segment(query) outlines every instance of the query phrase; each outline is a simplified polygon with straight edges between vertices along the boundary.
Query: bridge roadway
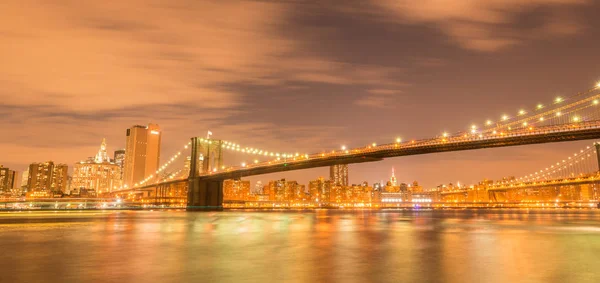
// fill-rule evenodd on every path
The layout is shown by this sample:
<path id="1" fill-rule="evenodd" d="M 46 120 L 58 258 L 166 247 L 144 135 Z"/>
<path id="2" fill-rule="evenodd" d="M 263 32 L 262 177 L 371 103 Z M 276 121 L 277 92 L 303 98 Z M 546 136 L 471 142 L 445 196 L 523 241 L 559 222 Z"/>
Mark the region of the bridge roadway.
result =
<path id="1" fill-rule="evenodd" d="M 547 126 L 531 129 L 514 130 L 504 134 L 489 135 L 481 137 L 471 134 L 445 138 L 441 137 L 422 140 L 388 144 L 351 149 L 346 151 L 340 150 L 327 153 L 312 154 L 307 157 L 301 155 L 291 159 L 282 159 L 278 161 L 271 161 L 248 165 L 244 167 L 233 167 L 220 171 L 201 174 L 197 177 L 206 180 L 219 180 L 232 179 L 256 175 L 342 164 L 346 164 L 366 162 L 379 161 L 385 158 L 467 150 L 535 144 L 592 139 L 600 138 L 600 121 L 589 121 L 566 126 Z"/>

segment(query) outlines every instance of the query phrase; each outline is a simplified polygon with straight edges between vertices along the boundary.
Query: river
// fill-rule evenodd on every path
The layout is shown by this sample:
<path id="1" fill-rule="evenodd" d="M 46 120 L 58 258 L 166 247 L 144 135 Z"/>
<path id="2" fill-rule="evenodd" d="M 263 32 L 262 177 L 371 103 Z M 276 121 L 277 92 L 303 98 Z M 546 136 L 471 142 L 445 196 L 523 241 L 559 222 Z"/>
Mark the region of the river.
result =
<path id="1" fill-rule="evenodd" d="M 437 211 L 379 210 L 255 211 L 238 211 L 216 212 L 152 211 L 33 211 L 0 213 L 0 282 L 305 282 L 593 282 L 600 282 L 600 210 L 549 210 L 543 211 L 459 210 Z"/>

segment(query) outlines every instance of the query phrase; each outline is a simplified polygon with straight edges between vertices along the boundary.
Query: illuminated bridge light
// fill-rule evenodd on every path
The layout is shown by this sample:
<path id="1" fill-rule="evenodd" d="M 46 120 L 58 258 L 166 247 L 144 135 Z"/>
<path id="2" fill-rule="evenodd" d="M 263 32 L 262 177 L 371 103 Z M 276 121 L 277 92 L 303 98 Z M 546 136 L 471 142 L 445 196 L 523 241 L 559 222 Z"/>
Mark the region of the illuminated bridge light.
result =
<path id="1" fill-rule="evenodd" d="M 555 99 L 555 103 L 559 103 L 563 101 L 564 100 L 560 97 L 558 97 Z"/>
<path id="2" fill-rule="evenodd" d="M 527 114 L 526 113 L 526 111 L 524 110 L 519 110 L 518 114 L 521 115 Z"/>
<path id="3" fill-rule="evenodd" d="M 503 121 L 505 121 L 509 119 L 510 118 L 506 115 L 503 115 L 502 118 Z"/>

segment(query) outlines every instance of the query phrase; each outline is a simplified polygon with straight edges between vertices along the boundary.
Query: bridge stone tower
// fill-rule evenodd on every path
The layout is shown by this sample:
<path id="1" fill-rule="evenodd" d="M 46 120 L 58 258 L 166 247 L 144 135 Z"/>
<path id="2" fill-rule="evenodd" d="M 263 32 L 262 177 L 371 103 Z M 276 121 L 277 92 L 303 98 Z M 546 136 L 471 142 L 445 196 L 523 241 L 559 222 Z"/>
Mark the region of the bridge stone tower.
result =
<path id="1" fill-rule="evenodd" d="M 194 136 L 191 140 L 191 145 L 190 170 L 188 180 L 188 188 L 187 211 L 204 210 L 222 210 L 223 197 L 222 180 L 208 180 L 198 176 L 202 173 L 207 173 L 222 166 L 222 149 L 223 141 L 219 140 L 203 139 Z"/>

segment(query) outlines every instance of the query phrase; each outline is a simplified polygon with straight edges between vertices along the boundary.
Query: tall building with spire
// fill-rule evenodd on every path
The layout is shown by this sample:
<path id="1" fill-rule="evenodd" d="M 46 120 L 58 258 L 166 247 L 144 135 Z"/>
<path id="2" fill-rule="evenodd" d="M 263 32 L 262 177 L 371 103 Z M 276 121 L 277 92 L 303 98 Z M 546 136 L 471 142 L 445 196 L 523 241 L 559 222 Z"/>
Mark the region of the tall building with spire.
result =
<path id="1" fill-rule="evenodd" d="M 77 194 L 84 190 L 93 195 L 96 194 L 107 193 L 120 188 L 122 186 L 121 177 L 121 170 L 119 165 L 111 162 L 107 154 L 106 140 L 104 138 L 94 159 L 79 162 L 74 165 L 73 177 L 71 185 L 71 194 Z"/>
<path id="2" fill-rule="evenodd" d="M 390 178 L 391 187 L 392 186 L 397 186 L 397 180 L 395 174 L 395 169 L 396 168 L 392 167 L 392 174 Z"/>
<path id="3" fill-rule="evenodd" d="M 124 185 L 131 188 L 151 175 L 155 176 L 159 166 L 160 156 L 160 149 L 162 132 L 157 124 L 149 124 L 145 126 L 136 125 L 126 130 L 126 147 L 124 173 L 123 179 Z"/>
<path id="4" fill-rule="evenodd" d="M 106 145 L 106 140 L 107 139 L 103 138 L 101 145 L 98 152 L 95 157 L 95 162 L 97 163 L 110 162 L 110 160 L 107 154 Z"/>

